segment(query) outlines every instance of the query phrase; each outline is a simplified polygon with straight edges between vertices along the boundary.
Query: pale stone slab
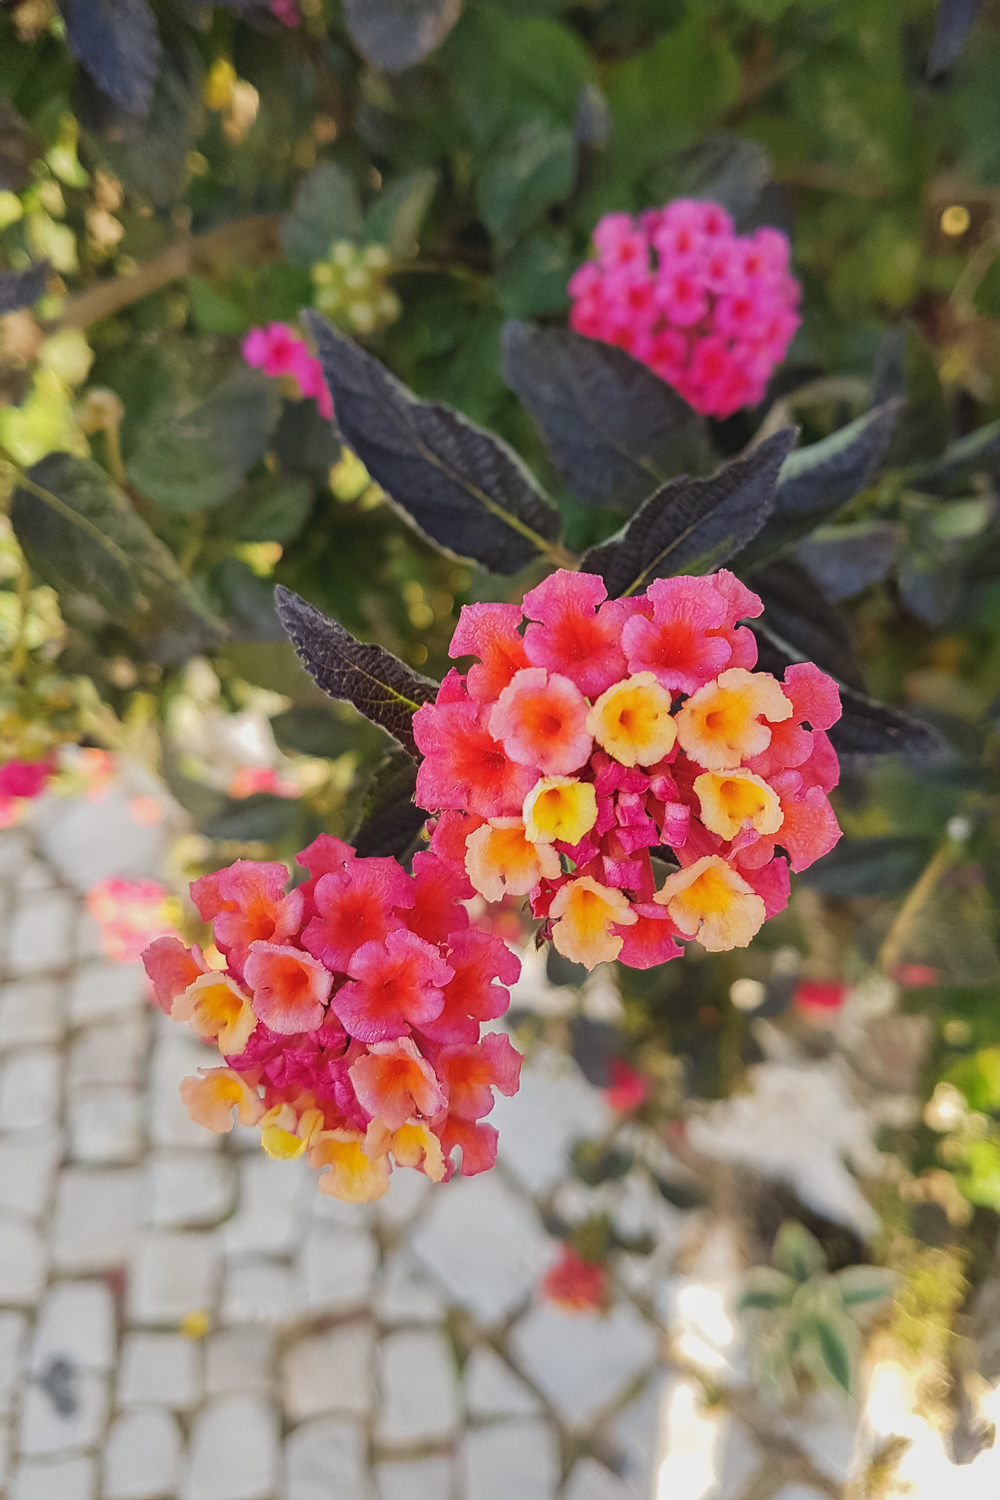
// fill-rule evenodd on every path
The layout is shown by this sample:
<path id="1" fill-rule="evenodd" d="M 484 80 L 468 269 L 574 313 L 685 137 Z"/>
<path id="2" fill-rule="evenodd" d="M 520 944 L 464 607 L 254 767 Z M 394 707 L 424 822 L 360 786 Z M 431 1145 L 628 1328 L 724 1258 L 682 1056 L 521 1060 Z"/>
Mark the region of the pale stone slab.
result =
<path id="1" fill-rule="evenodd" d="M 103 1437 L 108 1411 L 108 1382 L 106 1376 L 71 1366 L 67 1369 L 54 1360 L 49 1367 L 27 1385 L 22 1406 L 19 1450 L 24 1457 L 55 1457 L 97 1445 Z"/>
<path id="2" fill-rule="evenodd" d="M 67 1110 L 71 1155 L 73 1160 L 80 1163 L 107 1165 L 131 1164 L 141 1157 L 144 1141 L 142 1102 L 134 1089 L 125 1087 L 103 1086 L 72 1092 L 67 1101 Z"/>
<path id="3" fill-rule="evenodd" d="M 540 1412 L 541 1404 L 535 1394 L 509 1367 L 491 1347 L 481 1344 L 471 1352 L 464 1371 L 467 1404 L 471 1415 L 483 1417 L 504 1416 L 533 1416 Z"/>
<path id="4" fill-rule="evenodd" d="M 371 1327 L 366 1324 L 353 1324 L 301 1339 L 291 1346 L 282 1361 L 281 1388 L 286 1415 L 294 1421 L 331 1413 L 341 1413 L 362 1416 L 370 1412 L 373 1401 L 373 1365 L 374 1341 Z"/>
<path id="5" fill-rule="evenodd" d="M 562 1493 L 562 1500 L 634 1500 L 634 1492 L 618 1476 L 594 1459 L 586 1458 L 577 1462 Z"/>
<path id="6" fill-rule="evenodd" d="M 124 964 L 111 961 L 89 963 L 74 974 L 69 997 L 69 1019 L 74 1026 L 86 1026 L 96 1021 L 142 1011 L 147 1004 L 144 971 L 140 964 Z"/>
<path id="7" fill-rule="evenodd" d="M 60 1000 L 60 987 L 55 980 L 42 978 L 15 982 L 0 987 L 0 1048 L 57 1043 L 61 1040 L 63 1029 Z"/>
<path id="8" fill-rule="evenodd" d="M 30 1370 L 36 1378 L 57 1358 L 78 1366 L 101 1372 L 111 1371 L 115 1356 L 115 1305 L 110 1290 L 103 1281 L 64 1282 L 51 1289 L 43 1301 L 31 1349 Z"/>
<path id="9" fill-rule="evenodd" d="M 655 1329 L 642 1318 L 630 1303 L 619 1303 L 608 1316 L 597 1313 L 568 1313 L 550 1304 L 539 1304 L 515 1326 L 510 1343 L 515 1360 L 528 1376 L 545 1393 L 562 1416 L 572 1423 L 583 1423 L 637 1375 L 653 1363 L 658 1351 L 659 1337 Z"/>
<path id="10" fill-rule="evenodd" d="M 270 1394 L 273 1381 L 274 1353 L 274 1336 L 269 1329 L 246 1326 L 229 1329 L 210 1336 L 206 1343 L 206 1389 L 209 1397 L 242 1393 Z"/>
<path id="11" fill-rule="evenodd" d="M 287 1254 L 295 1247 L 298 1236 L 295 1206 L 309 1172 L 305 1157 L 295 1161 L 274 1160 L 259 1152 L 256 1156 L 243 1159 L 239 1167 L 239 1209 L 223 1230 L 227 1254 Z"/>
<path id="12" fill-rule="evenodd" d="M 259 1322 L 276 1326 L 294 1319 L 299 1311 L 298 1285 L 290 1265 L 281 1261 L 253 1258 L 229 1263 L 226 1270 L 222 1317 L 227 1324 Z"/>
<path id="13" fill-rule="evenodd" d="M 270 1500 L 277 1486 L 279 1447 L 276 1414 L 266 1402 L 252 1396 L 235 1396 L 210 1404 L 196 1418 L 192 1433 L 189 1470 L 183 1500 Z"/>
<path id="14" fill-rule="evenodd" d="M 23 1217 L 35 1218 L 46 1212 L 54 1195 L 57 1167 L 62 1151 L 61 1142 L 57 1134 L 32 1136 L 17 1135 L 0 1140 L 0 1210 L 8 1209 Z"/>
<path id="15" fill-rule="evenodd" d="M 144 1176 L 140 1170 L 116 1168 L 105 1170 L 69 1167 L 59 1174 L 53 1232 L 54 1261 L 58 1269 L 74 1273 L 108 1269 L 125 1263 L 137 1246 L 140 1226 L 145 1216 L 146 1198 Z"/>
<path id="16" fill-rule="evenodd" d="M 18 1389 L 23 1356 L 27 1341 L 28 1319 L 20 1312 L 6 1311 L 0 1313 L 0 1415 L 9 1415 L 15 1395 Z"/>
<path id="17" fill-rule="evenodd" d="M 202 1395 L 201 1350 L 195 1342 L 179 1334 L 159 1333 L 131 1333 L 124 1340 L 118 1374 L 118 1403 L 123 1406 L 149 1404 L 183 1410 L 198 1405 Z"/>
<path id="18" fill-rule="evenodd" d="M 0 831 L 0 879 L 17 878 L 20 871 L 26 867 L 32 858 L 30 841 L 24 829 L 11 829 Z"/>
<path id="19" fill-rule="evenodd" d="M 668 1375 L 652 1380 L 642 1393 L 621 1412 L 612 1429 L 612 1442 L 617 1451 L 616 1466 L 637 1496 L 643 1497 L 655 1493 L 656 1475 L 665 1455 L 669 1434 L 671 1401 L 679 1383 L 677 1376 Z"/>
<path id="20" fill-rule="evenodd" d="M 381 1463 L 376 1470 L 379 1500 L 452 1500 L 453 1468 L 450 1458 L 433 1457 L 419 1460 Z"/>
<path id="21" fill-rule="evenodd" d="M 174 805 L 164 794 L 162 784 L 133 765 L 125 778 L 115 780 L 98 803 L 82 798 L 43 798 L 38 802 L 35 820 L 42 852 L 67 883 L 84 893 L 99 881 L 113 875 L 131 879 L 159 875 L 168 826 L 175 822 Z M 130 807 L 137 796 L 154 797 L 164 808 L 165 820 L 152 824 L 135 822 Z"/>
<path id="22" fill-rule="evenodd" d="M 56 890 L 31 894 L 19 903 L 14 915 L 8 940 L 7 967 L 12 976 L 18 977 L 63 969 L 70 962 L 78 904 L 68 892 Z"/>
<path id="23" fill-rule="evenodd" d="M 213 1053 L 184 1029 L 170 1022 L 171 1030 L 157 1037 L 151 1068 L 151 1121 L 150 1134 L 153 1145 L 191 1147 L 205 1151 L 221 1149 L 222 1139 L 190 1119 L 179 1093 L 180 1081 L 185 1077 L 197 1074 L 199 1067 L 213 1066 Z"/>
<path id="24" fill-rule="evenodd" d="M 154 1409 L 123 1414 L 112 1424 L 104 1450 L 104 1469 L 103 1492 L 105 1500 L 157 1500 L 174 1492 L 179 1474 L 182 1448 L 181 1435 L 175 1420 L 168 1412 Z"/>
<path id="25" fill-rule="evenodd" d="M 202 1233 L 173 1233 L 162 1231 L 148 1231 L 143 1235 L 131 1264 L 128 1292 L 129 1319 L 136 1324 L 179 1324 L 189 1313 L 207 1311 L 213 1306 L 218 1267 L 219 1245 L 214 1235 Z"/>
<path id="26" fill-rule="evenodd" d="M 33 1048 L 13 1053 L 0 1070 L 0 1130 L 37 1130 L 52 1126 L 59 1118 L 61 1061 L 58 1052 L 51 1048 Z"/>
<path id="27" fill-rule="evenodd" d="M 153 1224 L 164 1227 L 207 1226 L 217 1223 L 230 1211 L 234 1200 L 235 1180 L 231 1163 L 220 1156 L 198 1151 L 154 1153 L 149 1161 Z"/>
<path id="28" fill-rule="evenodd" d="M 0 1221 L 0 1304 L 18 1306 L 30 1306 L 37 1302 L 44 1288 L 48 1259 L 46 1243 L 35 1227 L 4 1216 Z"/>
<path id="29" fill-rule="evenodd" d="M 373 1305 L 378 1319 L 387 1324 L 414 1323 L 440 1323 L 447 1312 L 444 1303 L 430 1279 L 406 1244 L 383 1267 Z"/>
<path id="30" fill-rule="evenodd" d="M 119 1019 L 113 1023 L 89 1026 L 75 1037 L 70 1050 L 67 1081 L 70 1088 L 114 1086 L 136 1086 L 140 1081 L 149 1033 L 149 1016 L 145 1012 Z"/>
<path id="31" fill-rule="evenodd" d="M 312 1311 L 346 1312 L 364 1306 L 371 1294 L 378 1262 L 378 1251 L 374 1240 L 366 1231 L 330 1224 L 313 1227 L 306 1236 L 299 1261 L 299 1272 L 306 1306 Z"/>
<path id="32" fill-rule="evenodd" d="M 558 1245 L 545 1234 L 531 1205 L 513 1192 L 497 1175 L 491 1173 L 469 1178 L 456 1178 L 446 1187 L 438 1189 L 432 1211 L 413 1237 L 412 1244 L 417 1255 L 457 1301 L 470 1309 L 482 1323 L 496 1322 L 523 1300 L 558 1253 Z"/>
<path id="33" fill-rule="evenodd" d="M 394 1332 L 381 1341 L 378 1351 L 380 1406 L 377 1416 L 377 1436 L 381 1442 L 391 1445 L 444 1440 L 453 1434 L 458 1424 L 458 1410 L 456 1372 L 451 1349 L 443 1335 L 427 1330 Z"/>
<path id="34" fill-rule="evenodd" d="M 97 1478 L 95 1461 L 89 1458 L 76 1458 L 54 1463 L 20 1463 L 14 1476 L 11 1500 L 95 1500 L 97 1492 Z"/>
<path id="35" fill-rule="evenodd" d="M 600 1091 L 587 1082 L 571 1059 L 549 1048 L 539 1052 L 522 1070 L 520 1090 L 512 1099 L 499 1097 L 489 1120 L 500 1132 L 499 1157 L 529 1192 L 540 1194 L 552 1188 L 566 1172 L 569 1149 L 576 1139 L 603 1136 L 612 1116 Z"/>
<path id="36" fill-rule="evenodd" d="M 534 1500 L 553 1500 L 559 1480 L 558 1442 L 555 1432 L 544 1423 L 538 1420 L 502 1424 L 467 1433 L 464 1446 L 466 1484 L 464 1500 Z"/>
<path id="37" fill-rule="evenodd" d="M 398 1169 L 391 1176 L 389 1191 L 374 1204 L 375 1222 L 389 1230 L 399 1230 L 409 1223 L 423 1204 L 432 1186 L 430 1179 L 422 1172 L 409 1169 Z"/>
<path id="38" fill-rule="evenodd" d="M 322 1419 L 304 1424 L 294 1431 L 285 1443 L 285 1476 L 281 1494 L 283 1500 L 361 1500 L 370 1500 L 365 1470 L 365 1442 L 360 1428 L 351 1422 L 333 1419 Z"/>

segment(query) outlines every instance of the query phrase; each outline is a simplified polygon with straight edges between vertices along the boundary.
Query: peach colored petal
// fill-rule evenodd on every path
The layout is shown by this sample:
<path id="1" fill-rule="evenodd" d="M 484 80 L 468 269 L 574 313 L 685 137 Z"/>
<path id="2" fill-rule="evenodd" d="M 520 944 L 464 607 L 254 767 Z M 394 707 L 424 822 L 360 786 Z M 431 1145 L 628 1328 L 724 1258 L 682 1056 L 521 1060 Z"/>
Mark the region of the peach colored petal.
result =
<path id="1" fill-rule="evenodd" d="M 630 767 L 637 764 L 645 766 L 657 763 L 673 748 L 677 734 L 675 721 L 671 716 L 672 696 L 660 685 L 652 672 L 640 672 L 607 689 L 593 705 L 587 719 L 587 727 L 597 743 L 620 764 Z"/>
<path id="2" fill-rule="evenodd" d="M 694 790 L 700 801 L 702 821 L 708 829 L 726 839 L 734 839 L 747 822 L 761 835 L 775 834 L 782 825 L 783 815 L 780 801 L 774 790 L 760 777 L 748 771 L 739 769 L 728 771 L 707 771 L 694 780 Z"/>
<path id="3" fill-rule="evenodd" d="M 256 1125 L 265 1111 L 263 1102 L 240 1075 L 228 1067 L 206 1070 L 199 1070 L 199 1074 L 183 1079 L 180 1085 L 180 1094 L 191 1119 L 217 1134 L 231 1131 L 233 1125 L 232 1110 L 236 1105 L 241 1124 Z"/>
<path id="4" fill-rule="evenodd" d="M 791 718 L 793 707 L 775 679 L 764 673 L 752 673 L 742 668 L 731 668 L 721 673 L 716 681 L 707 684 L 689 697 L 676 717 L 677 735 L 681 747 L 692 760 L 708 769 L 722 771 L 736 766 L 766 749 L 772 736 L 769 724 Z"/>
<path id="5" fill-rule="evenodd" d="M 600 884 L 591 877 L 582 876 L 568 882 L 558 890 L 550 908 L 550 917 L 554 919 L 552 940 L 558 952 L 571 960 L 592 969 L 597 963 L 617 958 L 623 945 L 623 936 L 613 934 L 613 926 L 632 926 L 637 919 L 626 897 L 621 891 Z"/>
<path id="6" fill-rule="evenodd" d="M 699 941 L 707 951 L 716 952 L 746 946 L 763 924 L 766 914 L 765 903 L 748 882 L 719 855 L 708 855 L 668 877 L 653 901 L 664 906 L 680 932 Z"/>
<path id="7" fill-rule="evenodd" d="M 320 1191 L 346 1202 L 365 1203 L 381 1198 L 389 1189 L 391 1167 L 386 1154 L 372 1161 L 363 1150 L 364 1138 L 360 1131 L 337 1129 L 318 1133 L 309 1148 L 309 1161 L 313 1168 L 329 1167 L 329 1171 L 322 1172 L 318 1180 Z"/>
<path id="8" fill-rule="evenodd" d="M 536 886 L 541 878 L 557 879 L 561 871 L 558 854 L 550 844 L 533 844 L 528 840 L 523 820 L 519 818 L 492 819 L 467 836 L 465 869 L 476 891 L 490 901 L 498 902 L 506 895 L 526 895 Z"/>

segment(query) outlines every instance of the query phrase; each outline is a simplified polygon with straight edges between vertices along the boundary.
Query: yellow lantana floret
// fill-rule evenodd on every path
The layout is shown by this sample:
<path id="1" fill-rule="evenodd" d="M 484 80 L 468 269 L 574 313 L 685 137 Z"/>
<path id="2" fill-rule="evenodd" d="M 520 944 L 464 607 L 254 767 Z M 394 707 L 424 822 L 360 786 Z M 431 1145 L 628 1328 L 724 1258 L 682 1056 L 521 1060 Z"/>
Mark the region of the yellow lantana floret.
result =
<path id="1" fill-rule="evenodd" d="M 568 776 L 542 777 L 525 799 L 522 810 L 527 840 L 533 844 L 549 844 L 558 840 L 574 846 L 593 828 L 597 818 L 597 803 L 594 785 Z"/>
<path id="2" fill-rule="evenodd" d="M 654 898 L 656 903 L 666 906 L 669 916 L 683 935 L 697 939 L 707 951 L 716 952 L 747 946 L 764 922 L 766 913 L 764 901 L 753 889 L 720 855 L 710 855 L 669 876 Z"/>
<path id="3" fill-rule="evenodd" d="M 640 672 L 609 688 L 596 700 L 587 717 L 586 728 L 600 746 L 614 759 L 625 766 L 653 765 L 672 749 L 677 736 L 676 725 L 671 713 L 672 696 L 661 686 L 652 672 Z"/>
<path id="4" fill-rule="evenodd" d="M 286 1102 L 267 1111 L 260 1121 L 262 1148 L 268 1156 L 274 1159 L 292 1160 L 304 1154 L 313 1138 L 322 1130 L 324 1119 L 322 1111 L 314 1107 L 302 1110 L 301 1116 L 291 1104 Z"/>
<path id="5" fill-rule="evenodd" d="M 635 924 L 637 917 L 623 892 L 601 884 L 589 876 L 582 876 L 561 887 L 551 905 L 550 916 L 553 920 L 552 940 L 558 952 L 570 960 L 592 968 L 601 962 L 617 959 L 625 938 L 612 932 L 613 925 L 630 926 Z"/>
<path id="6" fill-rule="evenodd" d="M 778 796 L 762 778 L 746 770 L 737 769 L 722 772 L 708 771 L 697 777 L 694 783 L 694 790 L 701 803 L 701 820 L 708 829 L 726 839 L 733 839 L 748 821 L 759 834 L 766 836 L 776 833 L 783 823 L 783 814 Z"/>
<path id="7" fill-rule="evenodd" d="M 677 737 L 682 748 L 691 759 L 710 770 L 725 770 L 763 752 L 772 740 L 769 724 L 789 719 L 794 709 L 774 678 L 762 673 L 752 673 L 742 668 L 729 668 L 688 698 L 676 718 Z"/>
<path id="8" fill-rule="evenodd" d="M 434 1182 L 442 1181 L 446 1171 L 446 1164 L 440 1140 L 423 1120 L 410 1119 L 392 1133 L 382 1120 L 373 1119 L 369 1124 L 363 1144 L 364 1153 L 373 1161 L 391 1153 L 397 1165 L 421 1170 Z"/>
<path id="9" fill-rule="evenodd" d="M 465 868 L 474 887 L 487 901 L 501 901 L 505 895 L 527 895 L 542 878 L 556 879 L 561 872 L 559 857 L 551 844 L 534 844 L 528 840 L 524 821 L 519 818 L 496 818 L 477 829 L 467 838 Z"/>
<path id="10" fill-rule="evenodd" d="M 385 1153 L 373 1160 L 363 1151 L 365 1137 L 358 1131 L 339 1129 L 317 1133 L 309 1148 L 309 1161 L 313 1168 L 330 1167 L 318 1179 L 319 1190 L 346 1202 L 361 1203 L 373 1201 L 383 1196 L 389 1189 L 391 1167 Z"/>
<path id="11" fill-rule="evenodd" d="M 232 1109 L 236 1105 L 241 1123 L 250 1126 L 258 1124 L 265 1109 L 263 1101 L 239 1074 L 228 1068 L 218 1068 L 207 1070 L 199 1070 L 199 1074 L 185 1078 L 181 1081 L 179 1093 L 191 1119 L 215 1133 L 231 1132 L 233 1125 Z"/>
<path id="12" fill-rule="evenodd" d="M 243 1053 L 257 1020 L 249 1000 L 229 976 L 216 972 L 203 974 L 172 1002 L 171 1018 L 179 1022 L 189 1022 L 194 1033 L 205 1040 L 216 1039 L 223 1056 L 236 1056 Z"/>

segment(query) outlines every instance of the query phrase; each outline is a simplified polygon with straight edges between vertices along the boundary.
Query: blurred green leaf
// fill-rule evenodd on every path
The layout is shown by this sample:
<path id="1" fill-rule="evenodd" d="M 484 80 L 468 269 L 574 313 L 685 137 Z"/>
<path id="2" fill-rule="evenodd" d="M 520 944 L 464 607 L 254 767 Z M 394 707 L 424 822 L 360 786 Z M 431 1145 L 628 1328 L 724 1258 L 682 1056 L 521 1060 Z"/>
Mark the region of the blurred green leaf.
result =
<path id="1" fill-rule="evenodd" d="M 779 1228 L 772 1253 L 773 1267 L 798 1283 L 803 1283 L 818 1272 L 826 1271 L 826 1257 L 818 1240 L 801 1224 L 793 1220 L 785 1220 Z"/>
<path id="2" fill-rule="evenodd" d="M 293 264 L 308 265 L 327 258 L 333 243 L 339 240 L 360 240 L 363 224 L 360 199 L 352 177 L 340 163 L 320 162 L 300 181 L 291 210 L 281 228 L 281 241 L 287 257 Z"/>

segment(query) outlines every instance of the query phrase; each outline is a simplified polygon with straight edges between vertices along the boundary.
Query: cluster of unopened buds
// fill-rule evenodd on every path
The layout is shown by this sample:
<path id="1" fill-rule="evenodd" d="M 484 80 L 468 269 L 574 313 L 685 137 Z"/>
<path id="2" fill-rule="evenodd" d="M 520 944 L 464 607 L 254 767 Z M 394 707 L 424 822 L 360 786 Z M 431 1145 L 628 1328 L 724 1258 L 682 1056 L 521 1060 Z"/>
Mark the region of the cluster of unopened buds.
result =
<path id="1" fill-rule="evenodd" d="M 697 939 L 709 952 L 747 946 L 764 921 L 788 903 L 790 867 L 801 871 L 833 846 L 840 834 L 827 794 L 840 778 L 837 757 L 825 731 L 841 716 L 836 684 L 809 662 L 787 667 L 783 682 L 754 669 L 758 653 L 752 630 L 736 622 L 761 614 L 763 605 L 732 573 L 655 580 L 644 595 L 609 601 L 600 576 L 558 571 L 524 596 L 523 605 L 485 603 L 464 607 L 450 647 L 451 656 L 479 658 L 464 675 L 452 668 L 433 703 L 418 710 L 412 724 L 422 759 L 417 776 L 416 803 L 438 817 L 430 842 L 434 853 L 489 901 L 526 895 L 541 932 L 567 958 L 590 968 L 607 959 L 646 969 L 681 954 L 679 939 Z"/>
<path id="2" fill-rule="evenodd" d="M 402 305 L 397 294 L 386 282 L 393 268 L 392 254 L 386 246 L 378 244 L 359 246 L 347 239 L 332 243 L 327 259 L 315 263 L 310 271 L 314 287 L 313 301 L 318 310 L 328 315 L 347 332 L 365 337 L 394 323 L 401 314 Z"/>
<path id="3" fill-rule="evenodd" d="M 191 1117 L 217 1133 L 232 1130 L 234 1107 L 244 1125 L 260 1127 L 263 1149 L 274 1158 L 309 1157 L 323 1191 L 351 1203 L 375 1200 L 388 1189 L 392 1164 L 417 1168 L 438 1182 L 456 1170 L 450 1154 L 460 1146 L 462 1175 L 472 1175 L 493 1166 L 498 1133 L 482 1119 L 494 1105 L 494 1089 L 511 1096 L 518 1088 L 521 1058 L 502 1031 L 480 1036 L 481 1025 L 504 1014 L 520 962 L 498 937 L 473 927 L 465 903 L 474 893 L 467 879 L 427 851 L 416 855 L 410 875 L 392 858 L 359 858 L 348 844 L 323 834 L 297 857 L 310 878 L 287 893 L 285 864 L 242 861 L 194 882 L 190 892 L 203 921 L 213 923 L 214 944 L 226 968 L 211 968 L 201 949 L 169 936 L 154 941 L 142 956 L 157 1000 L 164 1010 L 220 1049 L 222 1063 L 185 1080 L 180 1088 Z"/>
<path id="4" fill-rule="evenodd" d="M 321 415 L 332 420 L 333 412 L 332 401 L 323 377 L 320 361 L 311 354 L 304 339 L 282 323 L 273 323 L 265 327 L 251 329 L 244 339 L 241 347 L 244 360 L 253 368 L 262 369 L 266 375 L 277 378 L 288 377 L 296 384 L 302 397 L 315 399 Z"/>
<path id="5" fill-rule="evenodd" d="M 679 198 L 661 209 L 645 211 L 636 219 L 624 212 L 603 217 L 592 235 L 598 258 L 586 262 L 572 276 L 567 289 L 574 303 L 569 322 L 578 332 L 623 347 L 673 386 L 698 412 L 723 417 L 762 400 L 773 368 L 782 361 L 799 323 L 800 284 L 789 274 L 790 247 L 787 235 L 773 228 L 760 228 L 751 236 L 736 236 L 731 217 L 719 204 Z"/>

